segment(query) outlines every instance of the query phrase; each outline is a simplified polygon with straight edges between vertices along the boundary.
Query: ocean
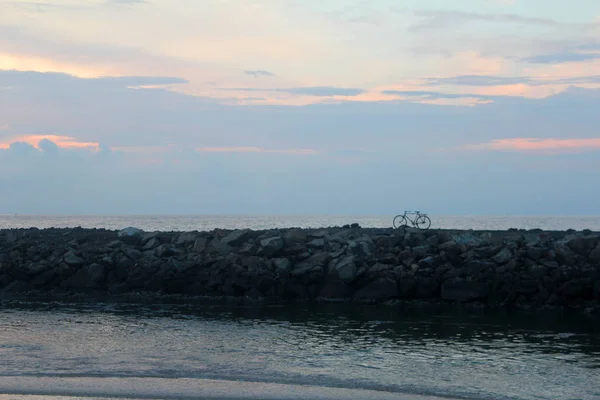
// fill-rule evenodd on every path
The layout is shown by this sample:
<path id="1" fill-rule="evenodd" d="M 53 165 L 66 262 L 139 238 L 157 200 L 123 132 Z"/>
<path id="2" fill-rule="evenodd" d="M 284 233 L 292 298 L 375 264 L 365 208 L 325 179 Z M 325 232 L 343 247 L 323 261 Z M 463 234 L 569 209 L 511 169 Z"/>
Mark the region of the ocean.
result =
<path id="1" fill-rule="evenodd" d="M 391 227 L 394 215 L 374 216 L 288 216 L 214 215 L 192 215 L 118 216 L 91 216 L 80 215 L 76 216 L 44 215 L 0 215 L 0 228 L 26 228 L 73 227 L 119 229 L 130 226 L 149 231 L 161 230 L 166 231 L 205 231 L 217 228 L 226 229 L 242 229 L 246 228 L 255 230 L 292 227 L 313 228 L 336 226 L 357 223 L 364 227 Z M 432 221 L 431 228 L 488 230 L 527 229 L 560 230 L 574 229 L 579 230 L 588 229 L 600 232 L 600 216 L 449 216 L 429 215 Z"/>
<path id="2" fill-rule="evenodd" d="M 147 399 L 299 399 L 374 399 L 432 400 L 453 399 L 488 400 L 600 400 L 600 322 L 597 317 L 561 312 L 513 312 L 419 306 L 365 306 L 345 304 L 258 304 L 246 301 L 204 300 L 131 300 L 3 299 L 0 294 L 0 400 Z M 365 227 L 390 227 L 393 216 L 373 217 L 143 216 L 4 216 L 0 216 L 2 228 L 37 227 L 93 227 L 117 229 L 132 225 L 147 230 L 207 230 L 218 228 L 320 227 L 358 223 Z M 431 216 L 434 227 L 461 229 L 600 229 L 600 217 L 447 217 Z"/>

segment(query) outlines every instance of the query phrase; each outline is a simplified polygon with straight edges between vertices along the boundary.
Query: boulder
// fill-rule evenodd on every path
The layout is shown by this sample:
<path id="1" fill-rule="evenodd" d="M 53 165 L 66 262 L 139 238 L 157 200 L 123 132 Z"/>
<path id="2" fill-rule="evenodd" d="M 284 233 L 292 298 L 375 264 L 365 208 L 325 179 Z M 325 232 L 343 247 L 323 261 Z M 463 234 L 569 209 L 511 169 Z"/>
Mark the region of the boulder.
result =
<path id="1" fill-rule="evenodd" d="M 145 243 L 142 248 L 142 250 L 151 250 L 161 245 L 161 241 L 156 237 L 153 237 Z"/>
<path id="2" fill-rule="evenodd" d="M 310 275 L 319 276 L 324 275 L 325 266 L 326 267 L 330 257 L 328 253 L 318 253 L 299 263 L 294 266 L 291 271 L 291 275 L 294 277 L 302 277 L 306 275 Z"/>
<path id="3" fill-rule="evenodd" d="M 358 267 L 355 261 L 355 256 L 348 256 L 341 260 L 336 264 L 334 268 L 342 282 L 346 283 L 350 283 L 354 281 L 357 277 L 358 271 Z"/>
<path id="4" fill-rule="evenodd" d="M 207 243 L 207 238 L 203 237 L 195 240 L 194 243 L 192 250 L 193 252 L 197 253 L 201 253 L 206 249 Z"/>
<path id="5" fill-rule="evenodd" d="M 513 259 L 514 255 L 513 255 L 512 251 L 505 247 L 492 257 L 492 260 L 498 264 L 502 264 L 506 263 L 512 259 Z"/>
<path id="6" fill-rule="evenodd" d="M 79 266 L 83 264 L 84 262 L 83 258 L 80 257 L 76 255 L 73 251 L 69 251 L 63 256 L 63 260 L 67 265 L 72 266 Z"/>
<path id="7" fill-rule="evenodd" d="M 195 242 L 197 234 L 193 232 L 184 232 L 179 235 L 179 236 L 175 242 L 176 247 L 177 246 L 181 246 L 185 247 Z"/>
<path id="8" fill-rule="evenodd" d="M 250 239 L 252 235 L 252 230 L 248 229 L 241 230 L 235 230 L 231 232 L 221 239 L 222 243 L 228 246 L 236 247 L 242 244 Z"/>
<path id="9" fill-rule="evenodd" d="M 308 247 L 311 248 L 323 249 L 325 246 L 325 239 L 323 238 L 312 239 L 308 244 Z"/>
<path id="10" fill-rule="evenodd" d="M 593 249 L 600 243 L 600 236 L 593 234 L 591 235 L 583 235 L 585 236 L 575 235 L 574 237 L 566 238 L 566 245 L 572 250 L 576 253 L 582 256 L 587 258 L 590 254 Z"/>
<path id="11" fill-rule="evenodd" d="M 145 232 L 140 229 L 132 227 L 128 227 L 119 231 L 117 235 L 118 239 L 124 243 L 132 245 L 137 245 L 141 244 L 142 238 Z"/>
<path id="12" fill-rule="evenodd" d="M 276 236 L 278 237 L 273 237 L 264 239 L 260 241 L 260 245 L 256 255 L 267 257 L 272 257 L 278 254 L 282 249 L 284 245 L 284 241 L 282 237 Z"/>
<path id="13" fill-rule="evenodd" d="M 466 245 L 457 243 L 456 241 L 452 240 L 443 243 L 438 246 L 439 250 L 441 251 L 445 251 L 450 254 L 455 255 L 459 255 L 465 252 L 466 252 Z"/>
<path id="14" fill-rule="evenodd" d="M 467 232 L 467 233 L 456 234 L 452 235 L 452 239 L 457 243 L 466 245 L 468 247 L 479 247 L 488 244 L 486 240 L 474 233 Z"/>
<path id="15" fill-rule="evenodd" d="M 600 244 L 598 245 L 597 245 L 595 249 L 590 252 L 589 259 L 592 262 L 598 264 L 600 264 Z"/>
<path id="16" fill-rule="evenodd" d="M 286 246 L 290 246 L 298 244 L 304 245 L 307 241 L 307 233 L 304 231 L 300 229 L 293 229 L 285 232 L 284 237 L 285 242 Z"/>

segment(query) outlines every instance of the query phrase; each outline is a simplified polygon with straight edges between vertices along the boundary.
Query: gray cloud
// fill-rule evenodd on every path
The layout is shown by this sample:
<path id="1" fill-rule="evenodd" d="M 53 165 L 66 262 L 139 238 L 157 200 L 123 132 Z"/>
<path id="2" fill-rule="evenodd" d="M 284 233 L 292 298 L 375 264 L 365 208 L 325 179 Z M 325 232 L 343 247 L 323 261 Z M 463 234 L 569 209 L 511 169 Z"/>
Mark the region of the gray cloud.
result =
<path id="1" fill-rule="evenodd" d="M 432 91 L 410 91 L 390 90 L 386 90 L 381 92 L 382 94 L 391 95 L 398 95 L 412 97 L 425 97 L 429 99 L 451 99 L 468 98 L 491 99 L 499 98 L 501 96 L 489 96 L 477 94 L 456 94 L 444 93 Z"/>
<path id="2" fill-rule="evenodd" d="M 533 86 L 540 86 L 554 84 L 576 85 L 581 84 L 600 83 L 600 75 L 577 77 L 570 78 L 548 79 L 541 80 L 536 78 L 523 76 L 519 77 L 507 77 L 483 75 L 463 75 L 454 77 L 440 78 L 432 78 L 426 79 L 427 84 L 432 85 L 451 85 L 474 86 L 495 86 L 521 84 L 525 84 Z"/>
<path id="3" fill-rule="evenodd" d="M 107 87 L 109 86 L 128 87 L 177 84 L 186 84 L 188 81 L 182 78 L 172 77 L 149 77 L 145 76 L 123 77 L 103 77 L 92 79 L 79 79 L 67 74 L 61 73 L 50 73 L 44 74 L 24 72 L 13 70 L 8 70 L 0 72 L 0 85 L 4 85 L 12 87 L 34 87 L 43 83 L 52 83 L 57 86 L 77 81 L 81 85 L 97 85 Z"/>
<path id="4" fill-rule="evenodd" d="M 247 75 L 248 75 L 252 76 L 256 78 L 261 77 L 275 77 L 276 75 L 268 71 L 262 70 L 247 70 L 243 72 Z"/>
<path id="5" fill-rule="evenodd" d="M 593 60 L 600 59 L 600 54 L 596 54 L 567 52 L 562 52 L 564 53 L 546 54 L 530 57 L 522 58 L 519 60 L 528 63 L 549 64 L 556 64 L 574 62 L 580 62 Z"/>
<path id="6" fill-rule="evenodd" d="M 600 91 L 574 88 L 546 99 L 496 98 L 493 103 L 475 107 L 448 107 L 400 101 L 375 103 L 345 102 L 297 107 L 275 106 L 246 107 L 216 104 L 214 100 L 183 95 L 160 89 L 133 89 L 109 79 L 89 80 L 54 74 L 0 71 L 0 84 L 15 87 L 0 97 L 0 121 L 9 128 L 0 132 L 0 144 L 24 134 L 50 134 L 72 136 L 78 140 L 104 143 L 103 152 L 58 148 L 49 141 L 41 142 L 38 150 L 22 143 L 0 151 L 1 210 L 11 213 L 165 213 L 394 214 L 407 187 L 411 188 L 411 202 L 430 212 L 443 214 L 470 213 L 581 213 L 598 214 L 596 199 L 600 196 L 597 173 L 600 168 L 598 153 L 546 157 L 527 154 L 438 151 L 505 138 L 539 137 L 550 138 L 598 138 Z M 315 149 L 319 154 L 309 156 L 274 153 L 199 153 L 192 150 L 201 147 L 241 147 L 245 146 L 269 149 Z M 402 176 L 402 185 L 390 184 Z M 127 151 L 131 145 L 139 151 Z M 420 92 L 434 96 L 436 92 Z"/>
<path id="7" fill-rule="evenodd" d="M 486 14 L 466 12 L 438 10 L 412 10 L 411 12 L 418 17 L 425 18 L 424 22 L 414 25 L 409 30 L 413 32 L 435 29 L 444 29 L 457 24 L 467 23 L 473 21 L 495 22 L 499 23 L 516 24 L 525 24 L 547 26 L 557 26 L 561 23 L 550 19 L 524 17 L 517 14 L 506 13 L 502 14 Z M 407 10 L 399 10 L 405 12 Z"/>
<path id="8" fill-rule="evenodd" d="M 220 90 L 233 91 L 260 92 L 278 92 L 299 95 L 304 95 L 328 97 L 333 96 L 356 96 L 365 93 L 365 90 L 356 88 L 343 88 L 327 86 L 322 86 L 318 87 L 310 87 L 288 88 L 263 89 L 261 88 L 224 88 Z"/>
<path id="9" fill-rule="evenodd" d="M 488 86 L 509 85 L 527 83 L 533 83 L 532 79 L 525 77 L 506 77 L 496 76 L 474 75 L 463 75 L 459 76 L 444 78 L 431 78 L 426 80 L 429 85 L 442 85 L 446 84 L 472 86 Z"/>

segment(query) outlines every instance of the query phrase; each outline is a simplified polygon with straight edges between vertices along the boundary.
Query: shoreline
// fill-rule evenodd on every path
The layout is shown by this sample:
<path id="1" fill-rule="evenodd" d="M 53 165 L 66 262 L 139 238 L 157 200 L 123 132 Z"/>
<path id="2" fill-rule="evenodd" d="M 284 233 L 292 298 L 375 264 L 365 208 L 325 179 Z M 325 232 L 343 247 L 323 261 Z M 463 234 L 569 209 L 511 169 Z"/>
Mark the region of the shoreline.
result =
<path id="1" fill-rule="evenodd" d="M 262 230 L 216 230 L 201 232 L 146 232 L 133 228 L 115 230 L 82 228 L 0 229 L 0 299 L 46 297 L 63 299 L 100 296 L 117 297 L 198 299 L 205 298 L 245 300 L 252 303 L 295 302 L 299 301 L 356 303 L 389 306 L 400 304 L 438 304 L 465 308 L 548 310 L 557 309 L 582 311 L 589 314 L 600 313 L 600 233 L 587 230 L 550 231 L 517 229 L 488 231 L 435 229 L 424 231 L 414 229 L 362 228 L 355 225 L 314 229 L 293 228 Z"/>

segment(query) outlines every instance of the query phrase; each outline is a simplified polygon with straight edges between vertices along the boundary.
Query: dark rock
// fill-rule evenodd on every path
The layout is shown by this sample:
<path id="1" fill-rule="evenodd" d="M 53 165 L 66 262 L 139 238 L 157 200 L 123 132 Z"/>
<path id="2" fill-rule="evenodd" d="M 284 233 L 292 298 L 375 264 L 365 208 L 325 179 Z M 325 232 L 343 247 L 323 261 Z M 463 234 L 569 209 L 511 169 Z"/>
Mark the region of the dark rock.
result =
<path id="1" fill-rule="evenodd" d="M 293 229 L 285 232 L 284 238 L 286 246 L 291 247 L 298 244 L 303 245 L 307 242 L 307 235 L 305 231 L 298 229 Z"/>
<path id="2" fill-rule="evenodd" d="M 161 241 L 156 237 L 153 237 L 145 243 L 142 248 L 142 250 L 151 250 L 161 245 Z"/>
<path id="3" fill-rule="evenodd" d="M 589 256 L 589 260 L 594 263 L 599 264 L 600 264 L 600 244 L 593 250 L 592 250 Z"/>
<path id="4" fill-rule="evenodd" d="M 197 253 L 202 253 L 206 249 L 207 243 L 207 238 L 203 237 L 195 240 L 194 243 L 192 250 L 193 251 Z"/>
<path id="5" fill-rule="evenodd" d="M 539 261 L 544 255 L 544 249 L 537 247 L 531 247 L 527 249 L 527 256 L 531 259 L 535 261 Z"/>
<path id="6" fill-rule="evenodd" d="M 128 227 L 119 231 L 117 235 L 118 239 L 124 243 L 131 245 L 137 245 L 141 244 L 142 238 L 145 232 L 140 229 L 132 227 Z"/>
<path id="7" fill-rule="evenodd" d="M 257 255 L 267 257 L 272 257 L 278 254 L 282 249 L 284 245 L 284 241 L 283 238 L 278 236 L 279 237 L 273 237 L 264 239 L 260 241 L 260 246 L 257 252 Z"/>
<path id="8" fill-rule="evenodd" d="M 213 238 L 207 245 L 205 251 L 206 253 L 213 254 L 225 255 L 231 253 L 234 249 L 229 245 L 221 240 L 217 238 Z"/>
<path id="9" fill-rule="evenodd" d="M 196 233 L 192 232 L 185 232 L 180 234 L 175 243 L 176 246 L 185 246 L 183 247 L 190 245 L 195 242 L 197 236 Z"/>
<path id="10" fill-rule="evenodd" d="M 339 261 L 334 267 L 334 269 L 337 273 L 337 275 L 342 282 L 346 283 L 350 283 L 354 281 L 357 277 L 358 273 L 358 267 L 355 261 L 355 256 L 349 256 Z"/>
<path id="11" fill-rule="evenodd" d="M 323 238 L 317 238 L 319 239 L 315 239 L 311 240 L 308 244 L 308 247 L 311 248 L 323 249 L 325 246 L 325 239 Z"/>
<path id="12" fill-rule="evenodd" d="M 155 253 L 156 257 L 163 258 L 169 257 L 178 254 L 178 250 L 172 247 L 171 245 L 167 244 L 162 244 L 154 250 L 154 255 Z"/>
<path id="13" fill-rule="evenodd" d="M 494 256 L 492 258 L 493 261 L 499 264 L 503 264 L 508 262 L 509 261 L 513 258 L 513 254 L 508 248 L 504 248 L 501 250 Z"/>
<path id="14" fill-rule="evenodd" d="M 73 251 L 69 251 L 64 255 L 63 259 L 66 264 L 70 266 L 78 266 L 83 264 L 84 262 L 83 258 L 80 257 L 76 255 Z"/>
<path id="15" fill-rule="evenodd" d="M 294 277 L 301 277 L 310 276 L 309 281 L 313 281 L 315 279 L 320 279 L 325 273 L 325 268 L 329 259 L 329 254 L 325 253 L 319 253 L 310 257 L 306 260 L 299 263 L 294 266 L 293 267 L 290 274 Z"/>
<path id="16" fill-rule="evenodd" d="M 253 231 L 249 229 L 245 229 L 241 230 L 236 230 L 229 233 L 229 234 L 222 238 L 220 242 L 225 245 L 235 247 L 241 245 L 252 237 Z"/>
<path id="17" fill-rule="evenodd" d="M 440 251 L 444 251 L 450 254 L 454 255 L 458 255 L 463 253 L 466 252 L 466 245 L 457 243 L 456 241 L 451 240 L 443 243 L 439 245 L 439 249 Z"/>
<path id="18" fill-rule="evenodd" d="M 572 238 L 566 241 L 566 245 L 572 250 L 576 253 L 582 256 L 587 258 L 590 254 L 593 249 L 597 246 L 600 241 L 600 236 L 596 235 L 586 235 L 584 236 L 577 236 Z"/>

